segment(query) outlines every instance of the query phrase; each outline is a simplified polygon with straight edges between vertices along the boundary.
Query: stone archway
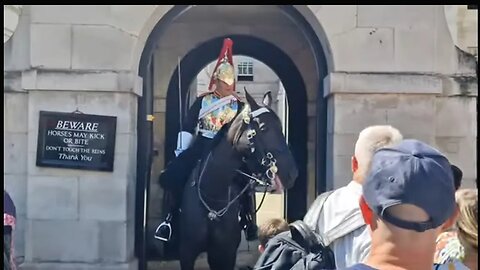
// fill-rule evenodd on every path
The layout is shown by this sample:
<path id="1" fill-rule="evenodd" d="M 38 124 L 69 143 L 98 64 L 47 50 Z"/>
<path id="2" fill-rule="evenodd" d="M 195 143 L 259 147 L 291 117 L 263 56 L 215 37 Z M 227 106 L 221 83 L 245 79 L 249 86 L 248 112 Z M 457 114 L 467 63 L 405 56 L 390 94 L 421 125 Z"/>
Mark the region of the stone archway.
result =
<path id="1" fill-rule="evenodd" d="M 234 54 L 239 53 L 249 55 L 268 63 L 283 80 L 288 77 L 287 73 L 294 69 L 297 75 L 291 77 L 289 85 L 298 84 L 297 88 L 305 88 L 298 93 L 290 89 L 289 102 L 295 101 L 297 113 L 304 120 L 296 121 L 296 127 L 291 140 L 297 149 L 298 162 L 302 163 L 302 178 L 290 192 L 287 201 L 287 214 L 292 220 L 301 218 L 306 210 L 308 200 L 313 200 L 318 191 L 325 191 L 326 111 L 326 103 L 323 97 L 323 80 L 327 74 L 327 67 L 331 68 L 333 64 L 327 64 L 324 48 L 317 37 L 318 27 L 315 31 L 300 12 L 294 6 L 270 6 L 266 7 L 276 21 L 267 21 L 259 26 L 250 23 L 243 27 L 242 22 L 238 28 L 232 23 L 233 30 L 218 24 L 211 27 L 202 26 L 201 12 L 194 12 L 197 7 L 175 6 L 162 17 L 148 38 L 140 61 L 139 74 L 143 78 L 144 92 L 139 102 L 138 135 L 137 198 L 144 198 L 147 190 L 152 187 L 150 180 L 169 158 L 157 158 L 151 155 L 162 156 L 163 152 L 170 153 L 177 127 L 176 114 L 172 119 L 170 111 L 176 111 L 179 102 L 166 102 L 177 98 L 167 89 L 174 88 L 178 81 L 176 73 L 177 60 L 171 55 L 182 56 L 182 85 L 187 86 L 190 75 L 184 76 L 188 68 L 195 76 L 201 68 L 216 57 L 217 50 L 209 51 L 210 56 L 197 65 L 187 65 L 188 54 L 210 42 L 214 44 L 224 36 L 235 37 L 242 42 L 254 40 L 264 48 L 257 51 L 244 45 L 247 53 L 238 52 L 238 41 L 235 46 Z M 243 9 L 239 7 L 231 7 L 230 13 L 238 8 L 240 14 L 247 16 L 247 20 L 252 18 L 254 11 Z M 143 201 L 137 200 L 137 213 L 144 213 Z M 204 35 L 200 35 L 186 39 L 183 33 L 187 32 L 195 36 L 198 31 L 204 31 Z M 279 60 L 292 59 L 286 67 L 282 67 Z M 145 119 L 147 115 L 155 115 L 153 124 Z M 168 40 L 177 40 L 177 46 L 168 45 Z M 145 241 L 145 236 L 140 237 L 139 229 L 136 238 Z M 142 249 L 141 241 L 137 241 L 137 250 Z M 195 24 L 193 17 L 200 21 Z M 274 57 L 275 53 L 284 57 Z M 136 228 L 142 227 L 139 221 Z M 148 209 L 147 216 L 153 211 Z M 275 26 L 279 21 L 283 25 Z"/>
<path id="2" fill-rule="evenodd" d="M 478 163 L 475 148 L 478 142 L 475 106 L 478 94 L 477 62 L 475 58 L 456 49 L 449 34 L 443 5 L 408 6 L 382 5 L 378 6 L 336 5 L 253 6 L 253 10 L 276 11 L 276 21 L 230 6 L 241 20 L 234 24 L 225 24 L 224 7 L 214 7 L 216 15 L 186 21 L 199 6 L 142 5 L 66 6 L 26 5 L 16 32 L 5 45 L 5 79 L 6 120 L 5 133 L 12 154 L 5 157 L 5 180 L 7 187 L 18 189 L 18 195 L 27 213 L 34 213 L 41 202 L 55 201 L 56 196 L 40 199 L 31 196 L 31 191 L 61 177 L 60 193 L 66 175 L 79 178 L 69 184 L 71 207 L 42 216 L 22 214 L 23 224 L 36 224 L 46 222 L 68 228 L 75 226 L 78 240 L 89 239 L 89 235 L 100 235 L 102 239 L 83 245 L 60 240 L 69 238 L 70 230 L 59 230 L 53 226 L 29 226 L 18 229 L 25 241 L 16 247 L 26 255 L 26 262 L 36 268 L 63 269 L 72 263 L 97 268 L 119 267 L 130 268 L 134 263 L 130 248 L 133 237 L 133 219 L 138 220 L 137 255 L 141 258 L 145 190 L 150 180 L 152 160 L 159 169 L 164 164 L 151 156 L 156 142 L 152 138 L 155 126 L 164 127 L 166 90 L 176 65 L 177 56 L 183 57 L 202 42 L 227 35 L 247 35 L 259 38 L 276 45 L 291 58 L 305 83 L 307 100 L 307 145 L 308 199 L 315 196 L 315 177 L 322 183 L 325 166 L 330 188 L 338 187 L 350 180 L 349 164 L 352 147 L 360 129 L 373 124 L 388 124 L 398 127 L 406 137 L 422 139 L 444 151 L 452 162 L 463 166 L 465 185 L 474 186 Z M 73 170 L 67 171 L 39 168 L 35 164 L 35 157 L 39 110 L 71 112 L 76 108 L 95 114 L 106 114 L 119 117 L 115 173 L 107 175 Z M 69 249 L 73 252 L 44 252 L 44 240 L 35 236 L 61 235 L 49 246 L 61 251 Z M 113 200 L 103 200 L 102 195 L 110 180 L 117 189 Z M 108 180 L 89 185 L 89 192 L 82 193 L 77 182 L 86 183 L 83 179 L 97 180 L 104 177 Z M 321 142 L 324 125 L 328 98 L 328 143 Z M 153 59 L 157 48 L 174 56 L 171 60 L 166 55 Z M 158 88 L 154 91 L 156 71 L 163 73 Z M 172 39 L 184 47 L 174 48 L 169 44 L 158 44 Z M 206 27 L 205 19 L 216 19 L 217 24 Z M 84 208 L 92 210 L 91 204 L 104 212 L 79 211 Z M 114 231 L 118 244 L 111 245 L 110 236 Z M 133 206 L 135 189 L 137 193 L 137 212 Z M 320 160 L 324 152 L 328 154 L 326 164 Z M 109 262 L 98 261 L 107 254 Z M 287 46 L 293 40 L 299 46 Z M 208 28 L 211 32 L 201 32 L 202 28 Z M 163 154 L 163 138 L 159 147 Z M 210 6 L 205 14 L 212 15 Z M 328 151 L 320 150 L 328 144 Z M 280 30 L 270 28 L 280 25 Z"/>

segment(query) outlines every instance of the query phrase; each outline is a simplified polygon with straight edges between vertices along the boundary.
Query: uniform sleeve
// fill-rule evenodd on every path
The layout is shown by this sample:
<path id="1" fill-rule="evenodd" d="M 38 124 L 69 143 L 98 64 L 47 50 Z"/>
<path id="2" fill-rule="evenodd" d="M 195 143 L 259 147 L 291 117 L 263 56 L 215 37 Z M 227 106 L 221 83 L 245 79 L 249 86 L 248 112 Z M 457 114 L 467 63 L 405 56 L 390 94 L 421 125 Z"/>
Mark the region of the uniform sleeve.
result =
<path id="1" fill-rule="evenodd" d="M 198 97 L 195 101 L 191 107 L 190 107 L 188 112 L 184 119 L 183 126 L 183 131 L 189 132 L 189 133 L 193 134 L 197 125 L 198 120 L 198 116 L 201 106 L 202 97 Z"/>

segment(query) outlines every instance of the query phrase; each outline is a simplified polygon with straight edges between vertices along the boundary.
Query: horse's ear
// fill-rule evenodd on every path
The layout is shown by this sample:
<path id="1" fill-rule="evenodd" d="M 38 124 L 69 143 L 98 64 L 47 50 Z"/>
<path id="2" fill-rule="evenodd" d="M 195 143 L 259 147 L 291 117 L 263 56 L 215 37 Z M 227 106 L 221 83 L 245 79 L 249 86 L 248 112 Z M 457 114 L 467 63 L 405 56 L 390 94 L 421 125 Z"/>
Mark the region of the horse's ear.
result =
<path id="1" fill-rule="evenodd" d="M 271 106 L 273 98 L 272 97 L 271 91 L 269 90 L 264 94 L 262 103 L 266 106 L 269 107 Z"/>
<path id="2" fill-rule="evenodd" d="M 252 96 L 250 95 L 246 89 L 247 88 L 244 88 L 246 99 L 252 110 L 252 111 L 258 109 L 260 107 L 256 102 Z"/>

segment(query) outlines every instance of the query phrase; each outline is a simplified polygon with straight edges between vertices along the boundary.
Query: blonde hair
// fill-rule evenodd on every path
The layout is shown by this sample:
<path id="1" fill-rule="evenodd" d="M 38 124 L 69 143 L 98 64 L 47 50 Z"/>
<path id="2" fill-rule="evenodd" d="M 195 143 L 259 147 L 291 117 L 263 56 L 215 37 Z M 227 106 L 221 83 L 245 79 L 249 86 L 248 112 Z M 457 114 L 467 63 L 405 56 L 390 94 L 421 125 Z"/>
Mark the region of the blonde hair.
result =
<path id="1" fill-rule="evenodd" d="M 278 218 L 274 218 L 269 220 L 260 226 L 259 229 L 258 235 L 259 241 L 262 246 L 265 246 L 268 241 L 275 236 L 280 233 L 286 231 L 290 230 L 289 229 L 288 223 L 283 219 Z"/>
<path id="2" fill-rule="evenodd" d="M 456 222 L 456 226 L 458 230 L 458 237 L 464 248 L 466 253 L 469 252 L 477 252 L 478 250 L 478 190 L 474 189 L 460 189 L 456 194 L 457 203 L 459 208 L 459 214 L 458 218 Z"/>
<path id="3" fill-rule="evenodd" d="M 403 138 L 403 137 L 399 130 L 389 125 L 376 125 L 374 126 L 370 126 L 362 130 L 359 134 L 359 136 L 355 145 L 354 155 L 357 160 L 358 164 L 359 174 L 364 177 L 369 168 L 371 160 L 374 154 L 378 149 L 391 146 L 400 142 Z"/>

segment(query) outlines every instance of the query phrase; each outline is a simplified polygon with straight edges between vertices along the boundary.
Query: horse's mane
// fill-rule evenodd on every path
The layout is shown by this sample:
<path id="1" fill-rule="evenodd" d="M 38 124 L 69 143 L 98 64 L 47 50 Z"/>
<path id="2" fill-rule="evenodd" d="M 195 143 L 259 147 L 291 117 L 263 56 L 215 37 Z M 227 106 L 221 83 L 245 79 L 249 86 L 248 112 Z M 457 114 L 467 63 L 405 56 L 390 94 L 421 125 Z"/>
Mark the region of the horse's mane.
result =
<path id="1" fill-rule="evenodd" d="M 249 105 L 244 105 L 243 107 L 232 121 L 228 130 L 227 136 L 227 140 L 233 144 L 234 143 L 238 140 L 241 135 L 241 128 L 243 124 L 243 119 L 245 115 L 250 109 Z"/>

